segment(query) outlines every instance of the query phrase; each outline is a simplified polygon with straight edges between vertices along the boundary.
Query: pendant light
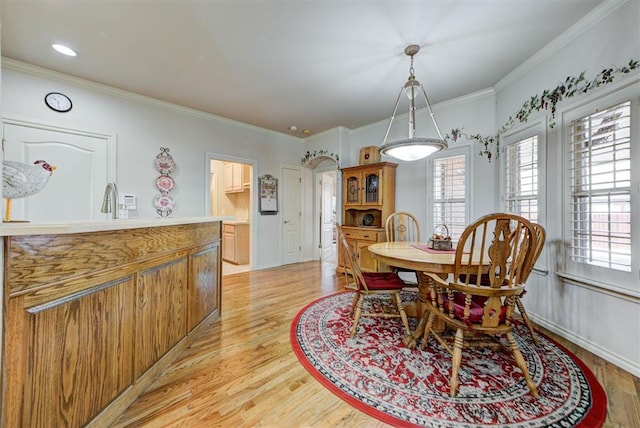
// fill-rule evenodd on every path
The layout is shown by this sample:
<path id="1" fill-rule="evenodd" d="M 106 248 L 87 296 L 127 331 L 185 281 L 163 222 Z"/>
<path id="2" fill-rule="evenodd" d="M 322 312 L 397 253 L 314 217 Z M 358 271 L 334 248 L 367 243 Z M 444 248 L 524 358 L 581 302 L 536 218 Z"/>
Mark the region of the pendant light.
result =
<path id="1" fill-rule="evenodd" d="M 436 152 L 447 149 L 447 144 L 443 138 L 437 123 L 425 90 L 422 85 L 415 77 L 413 64 L 414 60 L 414 56 L 420 51 L 420 45 L 408 45 L 403 52 L 411 58 L 411 64 L 409 70 L 409 77 L 407 81 L 401 89 L 396 100 L 392 115 L 382 144 L 379 148 L 381 154 L 405 161 L 412 161 L 425 158 Z M 402 92 L 405 92 L 409 100 L 408 125 L 408 138 L 390 142 L 386 142 L 400 102 Z M 421 137 L 416 137 L 415 117 L 416 111 L 416 100 L 419 96 L 419 92 L 423 95 L 428 112 L 432 120 L 439 138 Z"/>

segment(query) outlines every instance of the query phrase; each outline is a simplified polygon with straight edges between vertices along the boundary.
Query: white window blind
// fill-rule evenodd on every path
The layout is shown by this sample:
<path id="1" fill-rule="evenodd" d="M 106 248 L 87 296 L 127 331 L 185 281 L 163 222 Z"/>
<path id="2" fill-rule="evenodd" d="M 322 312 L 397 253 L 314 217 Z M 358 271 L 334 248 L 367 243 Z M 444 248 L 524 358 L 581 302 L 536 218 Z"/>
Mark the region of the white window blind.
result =
<path id="1" fill-rule="evenodd" d="M 628 101 L 576 120 L 571 123 L 569 159 L 570 163 L 569 180 L 570 190 L 569 253 L 572 262 L 587 264 L 624 271 L 631 271 L 631 107 Z"/>
<path id="2" fill-rule="evenodd" d="M 466 155 L 455 156 L 435 159 L 433 162 L 433 219 L 434 225 L 445 224 L 448 228 L 453 241 L 457 241 L 467 225 L 466 212 Z"/>
<path id="3" fill-rule="evenodd" d="M 538 159 L 538 136 L 532 136 L 508 145 L 506 149 L 505 170 L 505 201 L 507 211 L 520 215 L 536 223 L 538 222 L 538 170 L 539 166 Z"/>

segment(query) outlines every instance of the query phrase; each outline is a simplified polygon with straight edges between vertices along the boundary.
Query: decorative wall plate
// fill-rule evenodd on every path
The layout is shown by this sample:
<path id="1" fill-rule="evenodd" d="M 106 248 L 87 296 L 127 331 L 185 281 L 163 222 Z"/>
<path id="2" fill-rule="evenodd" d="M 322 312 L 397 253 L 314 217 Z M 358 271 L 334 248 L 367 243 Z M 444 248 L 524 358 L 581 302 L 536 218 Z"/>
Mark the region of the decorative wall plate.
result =
<path id="1" fill-rule="evenodd" d="M 175 162 L 171 155 L 169 155 L 169 148 L 161 148 L 161 153 L 156 156 L 155 163 L 156 169 L 162 174 L 169 174 L 173 172 L 175 168 Z"/>
<path id="2" fill-rule="evenodd" d="M 156 178 L 156 186 L 158 190 L 165 193 L 170 192 L 174 187 L 175 186 L 175 182 L 173 178 L 167 175 L 162 175 Z"/>
<path id="3" fill-rule="evenodd" d="M 172 212 L 175 205 L 174 199 L 168 195 L 164 194 L 158 194 L 154 199 L 154 206 L 156 207 L 156 211 L 159 215 L 164 216 L 168 216 Z"/>

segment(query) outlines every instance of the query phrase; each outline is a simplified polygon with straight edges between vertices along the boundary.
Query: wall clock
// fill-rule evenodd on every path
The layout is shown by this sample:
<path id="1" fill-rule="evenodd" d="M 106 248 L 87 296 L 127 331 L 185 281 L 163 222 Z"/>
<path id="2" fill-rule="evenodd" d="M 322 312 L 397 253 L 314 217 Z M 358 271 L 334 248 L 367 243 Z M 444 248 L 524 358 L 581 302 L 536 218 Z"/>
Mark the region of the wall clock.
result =
<path id="1" fill-rule="evenodd" d="M 72 108 L 72 103 L 70 98 L 65 95 L 61 93 L 55 92 L 51 92 L 46 95 L 44 100 L 47 106 L 53 110 L 59 112 L 69 112 Z"/>

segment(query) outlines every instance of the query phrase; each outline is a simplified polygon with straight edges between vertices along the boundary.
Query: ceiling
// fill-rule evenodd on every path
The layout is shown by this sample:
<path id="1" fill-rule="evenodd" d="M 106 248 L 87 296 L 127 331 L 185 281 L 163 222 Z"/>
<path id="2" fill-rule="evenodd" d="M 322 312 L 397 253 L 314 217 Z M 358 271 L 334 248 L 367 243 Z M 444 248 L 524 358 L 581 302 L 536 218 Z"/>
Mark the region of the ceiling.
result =
<path id="1" fill-rule="evenodd" d="M 342 125 L 351 129 L 390 118 L 396 97 L 408 75 L 409 58 L 402 52 L 407 45 L 416 43 L 422 47 L 414 62 L 416 76 L 424 85 L 432 104 L 489 88 L 587 14 L 604 0 L 458 0 L 388 1 L 184 0 L 145 1 L 124 0 L 1 0 L 1 51 L 3 56 L 205 112 L 284 133 L 302 136 L 305 128 L 313 134 Z M 78 52 L 78 57 L 66 57 L 50 49 L 52 43 L 64 43 Z M 289 131 L 291 125 L 297 126 L 297 132 Z"/>

